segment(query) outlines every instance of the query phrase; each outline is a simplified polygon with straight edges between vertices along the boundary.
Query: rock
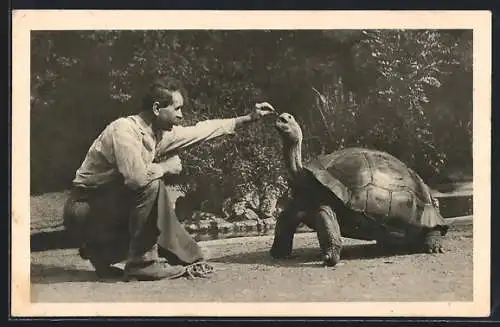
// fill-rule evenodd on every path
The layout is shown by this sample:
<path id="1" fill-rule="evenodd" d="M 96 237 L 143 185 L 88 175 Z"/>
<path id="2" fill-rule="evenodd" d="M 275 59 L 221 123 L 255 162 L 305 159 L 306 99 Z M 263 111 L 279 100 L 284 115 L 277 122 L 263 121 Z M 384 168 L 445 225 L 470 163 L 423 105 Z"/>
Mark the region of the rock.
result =
<path id="1" fill-rule="evenodd" d="M 209 221 L 218 217 L 214 215 L 214 214 L 202 211 L 196 211 L 193 216 L 193 219 L 192 219 L 194 222 Z"/>
<path id="2" fill-rule="evenodd" d="M 246 203 L 249 208 L 255 211 L 259 209 L 260 203 L 260 196 L 258 190 L 255 190 L 248 193 L 244 196 L 244 199 Z"/>
<path id="3" fill-rule="evenodd" d="M 276 220 L 273 218 L 264 218 L 266 219 L 262 219 L 261 221 L 263 228 L 263 232 L 266 232 L 274 228 L 276 224 Z"/>
<path id="4" fill-rule="evenodd" d="M 282 186 L 273 184 L 266 184 L 263 188 L 262 192 L 262 196 L 259 210 L 263 216 L 268 218 L 277 216 L 278 212 L 282 210 L 282 208 L 278 208 L 278 200 L 282 197 L 285 190 Z"/>
<path id="5" fill-rule="evenodd" d="M 246 207 L 246 202 L 242 201 L 239 201 L 234 203 L 230 212 L 230 214 L 227 220 L 230 221 L 236 221 L 255 220 L 259 220 L 260 218 L 256 212 L 251 209 Z"/>
<path id="6" fill-rule="evenodd" d="M 185 228 L 187 232 L 191 234 L 192 233 L 196 233 L 198 230 L 198 226 L 197 228 L 196 224 L 187 224 L 189 225 L 185 225 Z"/>
<path id="7" fill-rule="evenodd" d="M 258 232 L 258 221 L 254 220 L 246 220 L 248 221 L 244 221 L 245 229 L 246 232 L 250 233 L 254 233 Z"/>
<path id="8" fill-rule="evenodd" d="M 248 221 L 256 221 L 260 220 L 260 218 L 257 214 L 256 212 L 249 208 L 245 209 L 245 212 L 243 216 L 243 220 Z"/>
<path id="9" fill-rule="evenodd" d="M 203 220 L 205 221 L 200 221 L 198 224 L 198 232 L 203 234 L 208 233 L 211 229 L 211 225 L 209 221 Z"/>
<path id="10" fill-rule="evenodd" d="M 231 233 L 231 232 L 233 228 L 233 224 L 227 222 L 217 223 L 217 229 L 220 234 L 227 234 Z"/>
<path id="11" fill-rule="evenodd" d="M 266 218 L 275 217 L 276 211 L 277 198 L 272 196 L 273 195 L 266 195 L 262 201 L 259 210 L 264 217 Z"/>
<path id="12" fill-rule="evenodd" d="M 244 230 L 244 223 L 240 221 L 236 221 L 238 222 L 233 223 L 233 231 L 237 234 L 239 234 L 243 232 Z"/>
<path id="13" fill-rule="evenodd" d="M 226 220 L 221 217 L 217 216 L 216 217 L 215 215 L 211 217 L 210 220 L 211 223 L 216 225 L 217 226 L 221 224 L 226 223 Z"/>
<path id="14" fill-rule="evenodd" d="M 231 212 L 231 216 L 234 217 L 240 217 L 244 215 L 246 210 L 246 202 L 244 201 L 237 201 L 232 205 Z"/>

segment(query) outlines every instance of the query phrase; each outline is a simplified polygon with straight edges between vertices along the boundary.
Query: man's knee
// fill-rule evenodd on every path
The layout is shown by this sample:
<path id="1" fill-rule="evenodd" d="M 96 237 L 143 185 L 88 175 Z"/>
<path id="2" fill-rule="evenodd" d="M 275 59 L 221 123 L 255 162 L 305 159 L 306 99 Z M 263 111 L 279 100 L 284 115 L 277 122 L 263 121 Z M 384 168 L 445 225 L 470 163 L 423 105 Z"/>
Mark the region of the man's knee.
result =
<path id="1" fill-rule="evenodd" d="M 82 230 L 88 221 L 90 213 L 90 205 L 86 202 L 75 201 L 71 196 L 66 202 L 63 209 L 63 224 L 66 229 L 72 232 L 77 232 Z"/>

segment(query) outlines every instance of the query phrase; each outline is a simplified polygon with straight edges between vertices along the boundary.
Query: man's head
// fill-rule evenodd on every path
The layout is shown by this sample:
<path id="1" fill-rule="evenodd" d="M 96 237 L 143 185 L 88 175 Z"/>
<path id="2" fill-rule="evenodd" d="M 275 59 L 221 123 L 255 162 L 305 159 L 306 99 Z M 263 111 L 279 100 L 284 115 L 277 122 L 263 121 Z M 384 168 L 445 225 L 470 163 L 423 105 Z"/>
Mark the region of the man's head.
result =
<path id="1" fill-rule="evenodd" d="M 153 117 L 153 123 L 156 128 L 167 130 L 171 128 L 172 126 L 180 124 L 183 117 L 182 109 L 184 104 L 183 88 L 175 81 L 167 79 L 161 79 L 154 82 L 150 87 L 143 99 L 143 111 L 150 113 Z"/>

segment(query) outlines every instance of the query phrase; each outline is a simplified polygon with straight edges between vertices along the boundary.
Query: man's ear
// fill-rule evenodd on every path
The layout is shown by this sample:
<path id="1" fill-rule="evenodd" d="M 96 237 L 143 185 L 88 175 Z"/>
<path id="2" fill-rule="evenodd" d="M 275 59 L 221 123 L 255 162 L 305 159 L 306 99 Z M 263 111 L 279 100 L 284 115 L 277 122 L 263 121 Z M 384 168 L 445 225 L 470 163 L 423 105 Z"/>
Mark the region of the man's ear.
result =
<path id="1" fill-rule="evenodd" d="M 152 110 L 155 116 L 158 116 L 159 114 L 159 102 L 157 101 L 155 102 L 154 102 L 152 106 Z"/>

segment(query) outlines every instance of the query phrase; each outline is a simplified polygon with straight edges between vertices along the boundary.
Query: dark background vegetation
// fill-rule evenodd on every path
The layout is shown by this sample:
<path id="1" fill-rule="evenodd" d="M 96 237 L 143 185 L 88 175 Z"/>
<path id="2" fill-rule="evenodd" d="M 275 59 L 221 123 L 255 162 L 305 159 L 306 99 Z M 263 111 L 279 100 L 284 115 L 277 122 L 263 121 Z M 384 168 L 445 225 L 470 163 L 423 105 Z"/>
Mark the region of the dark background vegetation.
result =
<path id="1" fill-rule="evenodd" d="M 296 116 L 304 131 L 304 161 L 317 154 L 351 146 L 364 146 L 387 151 L 404 161 L 430 183 L 444 182 L 452 175 L 458 178 L 472 174 L 472 30 L 424 30 L 232 31 L 35 31 L 31 38 L 31 194 L 37 194 L 68 189 L 75 174 L 93 140 L 107 124 L 117 117 L 137 112 L 143 93 L 150 82 L 160 75 L 169 75 L 181 80 L 188 91 L 189 102 L 185 111 L 186 125 L 205 119 L 237 116 L 248 112 L 256 101 L 269 101 L 279 112 L 288 111 Z M 185 191 L 202 189 L 204 194 L 213 194 L 215 189 L 222 198 L 246 189 L 249 185 L 260 187 L 284 175 L 280 141 L 270 119 L 261 124 L 255 124 L 234 136 L 214 140 L 182 153 L 184 172 L 175 183 L 180 183 Z"/>

